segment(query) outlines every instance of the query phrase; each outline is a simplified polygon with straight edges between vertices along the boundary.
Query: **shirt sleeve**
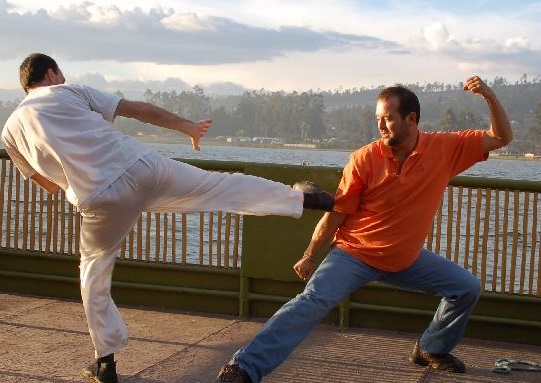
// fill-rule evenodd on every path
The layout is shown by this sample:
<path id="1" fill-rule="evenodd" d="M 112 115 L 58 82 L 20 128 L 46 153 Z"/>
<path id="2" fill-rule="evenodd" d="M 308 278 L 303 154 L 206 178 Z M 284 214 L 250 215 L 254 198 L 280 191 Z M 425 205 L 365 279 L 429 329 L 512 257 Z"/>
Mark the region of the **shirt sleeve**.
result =
<path id="1" fill-rule="evenodd" d="M 451 133 L 450 134 L 452 138 L 449 140 L 455 144 L 448 148 L 450 151 L 450 162 L 452 166 L 451 175 L 454 176 L 469 168 L 478 162 L 485 161 L 488 157 L 488 153 L 483 153 L 482 144 L 485 132 L 482 130 L 465 130 Z"/>
<path id="2" fill-rule="evenodd" d="M 22 155 L 16 148 L 13 142 L 9 136 L 5 128 L 2 134 L 2 140 L 4 144 L 5 149 L 8 154 L 10 158 L 22 175 L 25 180 L 31 177 L 36 174 L 36 170 L 32 167 Z"/>
<path id="3" fill-rule="evenodd" d="M 106 121 L 112 122 L 114 121 L 116 110 L 121 99 L 121 97 L 115 94 L 108 93 L 100 91 L 94 88 L 86 86 L 82 86 L 86 97 L 88 99 L 91 110 L 92 110 L 101 114 Z"/>
<path id="4" fill-rule="evenodd" d="M 366 184 L 359 170 L 363 166 L 359 162 L 358 153 L 353 153 L 345 167 L 344 166 L 342 177 L 335 196 L 335 204 L 333 210 L 348 214 L 354 214 L 358 209 L 362 192 Z"/>

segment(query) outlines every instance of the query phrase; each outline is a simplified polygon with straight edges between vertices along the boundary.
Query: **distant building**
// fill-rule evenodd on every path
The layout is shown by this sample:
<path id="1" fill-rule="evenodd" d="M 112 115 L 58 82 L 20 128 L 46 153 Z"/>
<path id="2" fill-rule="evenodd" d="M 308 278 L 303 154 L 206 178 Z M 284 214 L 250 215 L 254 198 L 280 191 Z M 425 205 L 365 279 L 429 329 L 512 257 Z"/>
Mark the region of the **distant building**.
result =
<path id="1" fill-rule="evenodd" d="M 227 137 L 226 142 L 230 143 L 241 142 L 251 142 L 253 138 L 249 137 L 240 136 L 236 136 L 234 137 Z"/>
<path id="2" fill-rule="evenodd" d="M 279 145 L 283 144 L 283 140 L 281 138 L 271 137 L 253 137 L 253 142 L 259 144 L 266 144 Z"/>

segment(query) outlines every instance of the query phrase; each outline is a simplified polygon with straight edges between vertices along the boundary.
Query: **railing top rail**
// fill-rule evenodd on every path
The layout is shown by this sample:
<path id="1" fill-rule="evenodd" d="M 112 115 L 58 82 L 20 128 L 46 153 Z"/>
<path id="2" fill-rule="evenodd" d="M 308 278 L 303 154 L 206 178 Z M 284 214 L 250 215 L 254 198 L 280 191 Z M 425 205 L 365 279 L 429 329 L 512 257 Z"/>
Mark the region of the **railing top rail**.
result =
<path id="1" fill-rule="evenodd" d="M 472 176 L 455 176 L 450 180 L 449 185 L 456 186 L 461 186 L 475 188 L 489 188 L 499 190 L 514 190 L 528 192 L 541 192 L 541 181 L 518 180 L 499 178 L 495 178 Z M 260 167 L 284 167 L 296 169 L 304 167 L 306 165 L 273 164 L 267 163 L 257 163 L 230 161 L 202 160 L 185 159 L 174 158 L 176 159 L 199 167 L 211 170 L 234 171 L 244 171 L 248 167 L 256 165 Z M 321 166 L 318 168 L 341 171 L 342 167 L 329 167 Z M 311 165 L 311 169 L 316 168 Z"/>
<path id="2" fill-rule="evenodd" d="M 513 190 L 533 192 L 541 192 L 541 181 L 516 180 L 510 179 L 492 178 L 468 176 L 457 176 L 452 178 L 449 184 L 454 186 L 477 187 L 505 190 Z"/>
<path id="3" fill-rule="evenodd" d="M 449 184 L 454 186 L 477 187 L 488 188 L 502 190 L 514 190 L 532 192 L 541 192 L 541 181 L 519 180 L 468 176 L 457 176 L 452 178 Z M 285 167 L 294 169 L 306 167 L 303 165 L 281 164 L 244 162 L 238 161 L 230 161 L 195 159 L 173 158 L 176 160 L 209 170 L 236 172 L 245 172 L 247 168 L 252 166 L 265 167 Z M 320 166 L 318 167 L 310 166 L 310 170 L 320 168 L 341 171 L 342 167 L 330 167 Z M 0 158 L 4 159 L 8 159 L 9 157 L 5 149 L 0 149 Z"/>

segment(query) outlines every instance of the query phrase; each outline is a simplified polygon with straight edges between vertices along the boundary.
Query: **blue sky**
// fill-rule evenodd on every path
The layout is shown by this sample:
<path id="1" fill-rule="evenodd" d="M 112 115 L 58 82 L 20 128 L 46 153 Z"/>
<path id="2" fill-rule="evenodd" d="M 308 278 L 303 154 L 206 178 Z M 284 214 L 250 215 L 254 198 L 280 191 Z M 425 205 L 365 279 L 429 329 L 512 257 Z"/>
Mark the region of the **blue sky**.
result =
<path id="1" fill-rule="evenodd" d="M 38 51 L 52 55 L 57 60 L 69 82 L 81 82 L 110 91 L 120 90 L 130 95 L 142 95 L 146 88 L 181 91 L 200 84 L 207 94 L 236 93 L 249 89 L 275 91 L 331 90 L 408 83 L 444 82 L 457 84 L 475 73 L 488 80 L 502 76 L 512 83 L 525 74 L 531 79 L 541 76 L 541 1 L 511 0 L 428 1 L 424 0 L 309 0 L 176 0 L 84 1 L 0 0 L 0 90 L 18 89 L 18 65 L 28 53 Z"/>

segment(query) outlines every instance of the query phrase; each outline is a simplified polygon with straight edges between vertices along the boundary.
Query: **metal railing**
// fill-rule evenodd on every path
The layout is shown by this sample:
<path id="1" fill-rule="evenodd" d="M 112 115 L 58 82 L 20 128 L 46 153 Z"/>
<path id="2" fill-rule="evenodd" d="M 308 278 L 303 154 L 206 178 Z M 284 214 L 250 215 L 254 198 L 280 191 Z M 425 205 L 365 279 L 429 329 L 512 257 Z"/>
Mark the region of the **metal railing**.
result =
<path id="1" fill-rule="evenodd" d="M 539 195 L 541 183 L 456 176 L 448 187 L 426 242 L 428 248 L 464 266 L 480 279 L 486 291 L 510 294 L 541 296 L 541 260 Z M 243 216 L 219 212 L 182 214 L 145 212 L 140 217 L 132 232 L 128 235 L 119 254 L 119 258 L 152 263 L 165 263 L 207 265 L 229 268 L 240 268 Z M 28 251 L 77 256 L 79 247 L 79 230 L 81 218 L 74 207 L 66 201 L 64 193 L 50 195 L 30 182 L 24 180 L 4 152 L 1 159 L 0 184 L 3 192 L 0 196 L 0 247 Z"/>
<path id="2" fill-rule="evenodd" d="M 239 268 L 240 263 L 241 225 L 242 217 L 239 215 L 220 212 L 194 213 L 163 213 L 143 212 L 139 218 L 134 228 L 129 234 L 121 248 L 119 258 L 152 262 L 180 264 L 193 264 L 213 266 Z"/>
<path id="3" fill-rule="evenodd" d="M 119 258 L 158 263 L 193 264 L 236 268 L 240 267 L 240 254 L 242 219 L 240 215 L 218 212 L 196 213 L 167 213 L 143 212 L 133 229 L 126 238 L 119 254 Z M 49 194 L 41 188 L 28 180 L 24 180 L 12 162 L 5 157 L 1 159 L 0 186 L 3 192 L 0 196 L 0 227 L 2 231 L 0 238 L 0 247 L 19 250 L 78 256 L 81 218 L 75 207 L 67 201 L 64 192 Z"/>
<path id="4" fill-rule="evenodd" d="M 455 177 L 448 187 L 440 208 L 435 218 L 433 227 L 427 239 L 427 247 L 466 268 L 479 278 L 486 291 L 524 295 L 541 295 L 541 258 L 539 193 L 541 189 L 541 182 L 478 178 L 474 177 Z"/>

